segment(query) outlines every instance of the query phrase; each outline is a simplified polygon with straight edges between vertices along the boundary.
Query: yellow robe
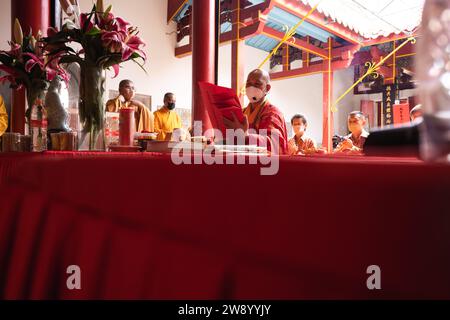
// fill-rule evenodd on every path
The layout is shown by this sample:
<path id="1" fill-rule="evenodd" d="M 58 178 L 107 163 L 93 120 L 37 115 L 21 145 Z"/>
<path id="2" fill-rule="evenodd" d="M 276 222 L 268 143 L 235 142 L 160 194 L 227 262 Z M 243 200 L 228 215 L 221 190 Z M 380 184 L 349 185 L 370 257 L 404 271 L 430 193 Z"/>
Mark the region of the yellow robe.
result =
<path id="1" fill-rule="evenodd" d="M 135 109 L 136 132 L 141 132 L 145 131 L 149 132 L 154 132 L 154 119 L 153 115 L 148 108 L 140 106 L 132 105 Z M 109 100 L 106 105 L 106 112 L 114 112 L 118 113 L 121 108 L 128 107 L 130 106 L 130 102 L 122 102 L 119 96 L 115 99 Z"/>
<path id="2" fill-rule="evenodd" d="M 173 132 L 174 130 L 182 127 L 181 120 L 180 116 L 176 112 L 168 110 L 166 107 L 164 107 L 154 113 L 155 122 L 154 123 L 155 132 L 158 133 L 157 140 L 161 141 L 165 141 L 168 137 L 167 136 L 168 134 Z"/>
<path id="3" fill-rule="evenodd" d="M 7 113 L 5 104 L 2 96 L 0 94 L 0 137 L 5 133 L 8 127 L 8 115 Z"/>

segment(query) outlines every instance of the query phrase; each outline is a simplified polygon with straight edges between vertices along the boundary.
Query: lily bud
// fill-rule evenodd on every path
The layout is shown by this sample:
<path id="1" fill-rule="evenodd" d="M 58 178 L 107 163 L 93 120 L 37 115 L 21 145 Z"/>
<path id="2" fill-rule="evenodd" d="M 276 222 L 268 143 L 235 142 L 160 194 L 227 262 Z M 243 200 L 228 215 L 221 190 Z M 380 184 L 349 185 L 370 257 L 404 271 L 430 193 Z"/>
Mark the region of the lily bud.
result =
<path id="1" fill-rule="evenodd" d="M 104 18 L 106 19 L 111 11 L 112 11 L 112 5 L 109 5 L 105 12 L 104 13 Z"/>
<path id="2" fill-rule="evenodd" d="M 23 32 L 22 28 L 18 19 L 16 17 L 14 25 L 14 39 L 16 43 L 22 46 L 23 44 Z"/>
<path id="3" fill-rule="evenodd" d="M 37 41 L 35 37 L 33 35 L 30 39 L 30 41 L 31 49 L 34 51 L 35 50 Z"/>
<path id="4" fill-rule="evenodd" d="M 104 11 L 104 4 L 103 0 L 97 0 L 96 9 L 98 13 L 103 13 Z"/>

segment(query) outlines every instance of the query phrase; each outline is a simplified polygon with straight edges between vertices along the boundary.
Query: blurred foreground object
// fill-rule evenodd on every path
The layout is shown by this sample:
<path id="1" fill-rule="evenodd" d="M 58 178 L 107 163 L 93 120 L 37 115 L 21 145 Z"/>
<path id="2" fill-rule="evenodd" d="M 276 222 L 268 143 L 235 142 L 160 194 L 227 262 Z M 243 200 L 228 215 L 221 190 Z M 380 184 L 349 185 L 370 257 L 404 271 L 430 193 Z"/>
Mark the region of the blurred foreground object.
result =
<path id="1" fill-rule="evenodd" d="M 421 155 L 424 160 L 442 162 L 450 162 L 450 38 L 450 0 L 428 0 L 425 5 L 422 23 L 422 35 L 418 44 L 418 55 L 417 60 L 418 76 L 420 84 L 420 92 L 424 113 L 424 125 L 422 126 L 421 143 Z"/>

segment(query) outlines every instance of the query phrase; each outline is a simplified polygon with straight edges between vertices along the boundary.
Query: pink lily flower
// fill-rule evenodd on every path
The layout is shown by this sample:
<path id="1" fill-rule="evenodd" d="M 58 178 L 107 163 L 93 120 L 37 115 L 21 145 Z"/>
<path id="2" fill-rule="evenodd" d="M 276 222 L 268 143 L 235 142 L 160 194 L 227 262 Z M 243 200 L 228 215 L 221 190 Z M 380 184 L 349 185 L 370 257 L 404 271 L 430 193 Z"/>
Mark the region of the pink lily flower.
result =
<path id="1" fill-rule="evenodd" d="M 17 85 L 17 81 L 16 81 L 19 77 L 19 75 L 16 70 L 10 67 L 4 65 L 0 65 L 0 70 L 5 72 L 8 74 L 7 75 L 0 77 L 0 83 L 10 82 L 12 87 L 18 86 Z M 22 87 L 21 85 L 19 88 Z"/>
<path id="2" fill-rule="evenodd" d="M 11 46 L 11 50 L 9 51 L 0 51 L 0 54 L 5 54 L 12 57 L 16 59 L 19 58 L 22 51 L 22 50 L 21 46 L 13 42 L 9 42 L 10 46 Z"/>
<path id="3" fill-rule="evenodd" d="M 132 35 L 134 36 L 129 36 L 123 44 L 123 53 L 122 57 L 123 61 L 125 61 L 129 60 L 132 55 L 136 52 L 146 61 L 147 57 L 144 51 L 140 49 L 141 46 L 145 46 L 145 44 L 138 36 Z"/>
<path id="4" fill-rule="evenodd" d="M 83 29 L 86 23 L 88 22 L 87 29 L 83 31 L 88 32 L 94 27 L 94 25 L 91 20 L 88 20 L 89 14 L 85 13 L 82 13 L 80 16 L 80 27 Z"/>
<path id="5" fill-rule="evenodd" d="M 128 26 L 131 24 L 119 17 L 116 17 L 111 23 L 112 31 L 122 32 L 127 33 L 128 29 Z"/>
<path id="6" fill-rule="evenodd" d="M 110 31 L 112 32 L 104 32 L 102 35 L 103 46 L 109 49 L 111 53 L 118 53 L 122 52 L 122 47 L 126 37 L 123 33 L 114 31 Z"/>
<path id="7" fill-rule="evenodd" d="M 25 71 L 29 74 L 36 65 L 42 70 L 44 69 L 44 59 L 39 57 L 34 54 L 30 53 L 25 53 L 22 55 L 27 56 L 30 58 L 25 64 Z"/>

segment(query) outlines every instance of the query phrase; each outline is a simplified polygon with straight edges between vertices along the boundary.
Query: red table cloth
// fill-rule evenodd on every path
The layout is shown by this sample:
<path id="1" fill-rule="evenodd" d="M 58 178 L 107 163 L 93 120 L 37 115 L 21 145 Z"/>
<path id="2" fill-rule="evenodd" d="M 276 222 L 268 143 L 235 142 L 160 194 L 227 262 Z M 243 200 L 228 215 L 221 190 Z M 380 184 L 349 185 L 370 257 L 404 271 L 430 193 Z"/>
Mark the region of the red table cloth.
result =
<path id="1" fill-rule="evenodd" d="M 122 154 L 48 153 L 20 161 L 0 186 L 0 297 L 10 299 L 307 299 L 387 299 L 450 298 L 450 167 L 424 164 L 415 160 L 369 158 L 281 158 L 279 173 L 274 176 L 261 176 L 259 165 L 173 165 L 168 156 Z M 369 291 L 366 285 L 367 267 L 377 264 L 381 269 L 381 290 Z M 81 290 L 68 290 L 66 268 L 74 264 L 81 268 Z"/>

